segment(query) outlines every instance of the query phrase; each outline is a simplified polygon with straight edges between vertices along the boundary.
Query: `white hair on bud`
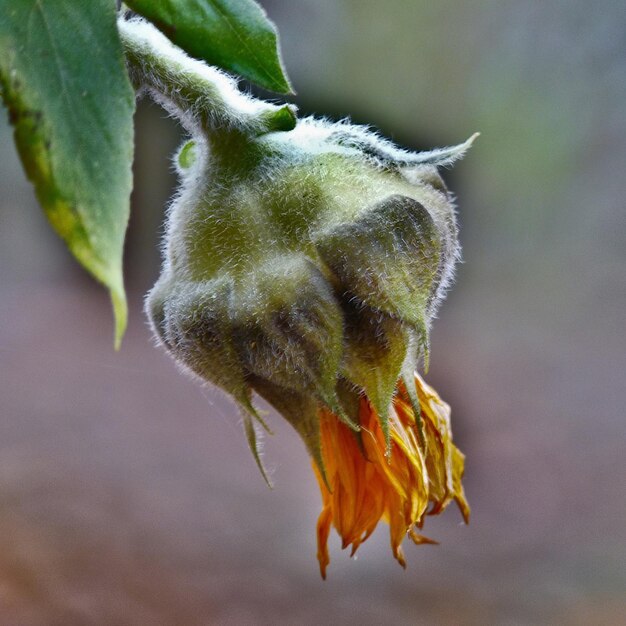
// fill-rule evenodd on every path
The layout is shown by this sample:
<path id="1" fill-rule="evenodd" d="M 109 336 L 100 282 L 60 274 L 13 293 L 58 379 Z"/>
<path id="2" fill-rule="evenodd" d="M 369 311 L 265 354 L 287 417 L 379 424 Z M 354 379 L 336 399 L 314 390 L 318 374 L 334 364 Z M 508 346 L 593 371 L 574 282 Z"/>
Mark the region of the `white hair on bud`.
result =
<path id="1" fill-rule="evenodd" d="M 263 101 L 250 97 L 239 90 L 236 80 L 224 72 L 190 56 L 174 44 L 152 24 L 141 18 L 124 19 L 119 18 L 118 29 L 129 59 L 129 72 L 139 92 L 148 91 L 155 101 L 181 121 L 187 131 L 195 135 L 201 130 L 201 121 L 215 127 L 247 130 L 259 122 L 259 115 L 265 111 L 278 108 Z"/>

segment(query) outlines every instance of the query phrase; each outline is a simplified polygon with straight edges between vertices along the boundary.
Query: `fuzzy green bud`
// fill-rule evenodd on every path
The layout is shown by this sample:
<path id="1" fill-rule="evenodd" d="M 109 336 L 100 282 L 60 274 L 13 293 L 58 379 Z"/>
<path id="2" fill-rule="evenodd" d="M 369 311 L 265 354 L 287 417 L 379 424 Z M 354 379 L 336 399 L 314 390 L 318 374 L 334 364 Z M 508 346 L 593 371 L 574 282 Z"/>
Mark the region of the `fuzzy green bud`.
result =
<path id="1" fill-rule="evenodd" d="M 212 81 L 209 69 L 188 59 L 187 84 L 159 97 L 176 113 L 204 82 L 210 83 L 213 102 L 193 115 L 180 115 L 193 136 L 175 157 L 181 186 L 169 210 L 162 273 L 146 300 L 146 310 L 159 341 L 177 361 L 200 378 L 224 389 L 244 409 L 248 437 L 258 461 L 252 418 L 260 419 L 252 401 L 253 390 L 270 402 L 300 433 L 314 458 L 320 462 L 318 408 L 326 407 L 358 432 L 356 407 L 359 394 L 365 394 L 375 408 L 388 437 L 387 415 L 398 379 L 428 353 L 428 326 L 450 280 L 459 251 L 453 203 L 436 168 L 460 158 L 474 138 L 459 146 L 418 154 L 407 152 L 362 127 L 310 118 L 297 120 L 293 106 L 278 107 L 246 98 L 222 79 Z M 153 91 L 163 85 L 164 55 L 148 55 L 149 44 L 134 41 L 131 46 Z M 179 65 L 184 64 L 181 54 L 170 51 Z"/>

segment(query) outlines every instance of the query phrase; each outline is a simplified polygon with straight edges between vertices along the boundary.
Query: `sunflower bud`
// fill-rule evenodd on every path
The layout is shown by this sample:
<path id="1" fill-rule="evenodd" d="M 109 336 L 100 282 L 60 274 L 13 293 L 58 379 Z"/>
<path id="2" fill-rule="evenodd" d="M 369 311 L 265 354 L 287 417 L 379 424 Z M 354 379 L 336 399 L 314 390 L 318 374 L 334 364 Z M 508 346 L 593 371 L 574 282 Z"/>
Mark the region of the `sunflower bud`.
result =
<path id="1" fill-rule="evenodd" d="M 253 391 L 267 401 L 299 432 L 312 458 L 322 493 L 323 509 L 318 525 L 318 556 L 323 576 L 328 562 L 327 540 L 331 523 L 353 551 L 370 535 L 381 518 L 389 522 L 393 554 L 404 565 L 400 544 L 407 533 L 417 543 L 430 542 L 412 528 L 422 524 L 425 512 L 436 513 L 456 499 L 466 519 L 469 511 L 462 491 L 463 457 L 451 442 L 448 408 L 415 372 L 419 359 L 428 360 L 428 328 L 448 284 L 459 252 L 453 202 L 436 168 L 462 156 L 474 138 L 459 146 L 413 155 L 361 127 L 310 118 L 296 120 L 294 108 L 247 101 L 234 113 L 229 107 L 236 99 L 231 92 L 220 100 L 216 109 L 229 123 L 217 124 L 215 115 L 205 114 L 189 125 L 193 135 L 175 157 L 182 184 L 169 212 L 162 273 L 146 300 L 146 309 L 159 342 L 189 371 L 229 393 L 241 408 L 250 447 L 265 477 L 258 450 L 255 423 L 265 426 L 254 404 Z M 208 69 L 197 68 L 186 75 L 205 80 Z M 173 99 L 191 92 L 189 87 L 170 94 Z M 132 48 L 141 57 L 141 46 Z"/>

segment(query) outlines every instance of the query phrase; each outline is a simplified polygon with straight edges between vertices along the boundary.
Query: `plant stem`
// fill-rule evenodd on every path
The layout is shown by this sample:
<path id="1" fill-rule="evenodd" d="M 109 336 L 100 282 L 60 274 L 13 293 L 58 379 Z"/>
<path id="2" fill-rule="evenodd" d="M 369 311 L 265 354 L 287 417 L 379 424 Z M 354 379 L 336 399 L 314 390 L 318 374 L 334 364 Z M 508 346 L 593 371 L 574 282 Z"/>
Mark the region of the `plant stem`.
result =
<path id="1" fill-rule="evenodd" d="M 126 20 L 121 17 L 118 21 L 119 33 L 125 52 L 131 79 L 137 90 L 147 89 L 155 100 L 180 120 L 187 130 L 193 134 L 198 131 L 211 135 L 212 131 L 231 131 L 251 136 L 257 136 L 268 132 L 292 129 L 296 124 L 295 108 L 291 105 L 278 106 L 247 96 L 239 90 L 235 81 L 219 70 L 189 56 L 169 41 L 164 35 L 148 22 L 138 19 Z"/>

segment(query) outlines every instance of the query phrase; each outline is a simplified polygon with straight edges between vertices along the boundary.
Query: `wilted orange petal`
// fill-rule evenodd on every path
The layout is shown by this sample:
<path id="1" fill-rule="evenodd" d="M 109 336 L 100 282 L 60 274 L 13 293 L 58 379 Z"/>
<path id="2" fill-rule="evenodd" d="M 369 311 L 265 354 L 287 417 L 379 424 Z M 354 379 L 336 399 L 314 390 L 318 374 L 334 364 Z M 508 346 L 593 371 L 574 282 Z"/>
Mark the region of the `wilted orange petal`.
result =
<path id="1" fill-rule="evenodd" d="M 360 434 L 355 433 L 327 409 L 320 409 L 320 423 L 323 458 L 330 491 L 314 465 L 324 504 L 317 525 L 319 570 L 324 578 L 329 560 L 327 544 L 331 523 L 342 539 L 342 548 L 352 545 L 351 555 L 370 536 L 381 518 L 389 524 L 392 553 L 402 566 L 406 564 L 401 544 L 407 533 L 415 544 L 437 543 L 415 532 L 414 526 L 421 527 L 429 502 L 431 506 L 429 514 L 439 513 L 454 499 L 458 504 L 467 523 L 469 511 L 461 483 L 464 466 L 464 456 L 452 443 L 449 418 L 450 409 L 416 373 L 415 383 L 420 402 L 421 416 L 416 417 L 405 389 L 400 382 L 389 416 L 391 447 L 389 455 L 378 416 L 366 398 L 361 398 L 359 410 Z"/>

